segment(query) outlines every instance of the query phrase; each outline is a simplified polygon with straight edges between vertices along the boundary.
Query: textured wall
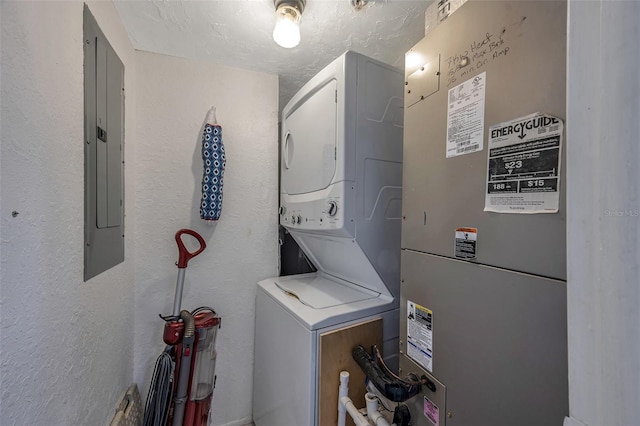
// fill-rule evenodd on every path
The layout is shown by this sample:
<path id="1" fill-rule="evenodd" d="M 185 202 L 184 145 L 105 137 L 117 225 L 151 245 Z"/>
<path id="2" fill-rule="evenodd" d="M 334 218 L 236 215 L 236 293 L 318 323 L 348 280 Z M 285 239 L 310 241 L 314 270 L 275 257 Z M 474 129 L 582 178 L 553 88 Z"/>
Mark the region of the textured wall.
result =
<path id="1" fill-rule="evenodd" d="M 188 310 L 204 305 L 213 307 L 224 319 L 217 339 L 218 359 L 216 369 L 218 378 L 212 409 L 212 424 L 242 425 L 250 420 L 251 410 L 255 290 L 257 280 L 277 275 L 277 115 L 278 83 L 277 76 L 138 51 L 136 55 L 137 84 L 136 185 L 135 215 L 137 219 L 136 250 L 135 366 L 134 375 L 146 395 L 155 359 L 163 349 L 162 336 L 163 321 L 157 315 L 171 313 L 177 274 L 177 250 L 173 235 L 180 228 L 191 228 L 202 234 L 209 246 L 202 254 L 191 260 L 187 269 L 182 307 Z M 218 122 L 222 125 L 227 158 L 222 216 L 214 226 L 207 225 L 199 218 L 200 184 L 202 176 L 201 131 L 207 112 L 212 105 L 216 105 Z"/>
<path id="2" fill-rule="evenodd" d="M 111 419 L 117 398 L 132 381 L 133 334 L 133 261 L 132 238 L 134 227 L 130 214 L 126 219 L 125 262 L 85 283 L 83 277 L 84 163 L 83 123 L 83 2 L 20 2 L 2 1 L 1 160 L 1 289 L 0 293 L 1 339 L 0 424 L 7 425 L 103 425 Z M 125 65 L 126 87 L 133 88 L 134 52 L 111 2 L 95 2 L 90 7 L 100 26 Z M 126 160 L 132 159 L 135 102 L 135 91 L 128 91 L 126 102 Z M 126 172 L 126 204 L 133 206 L 132 161 L 128 161 Z M 12 211 L 20 212 L 12 218 Z"/>
<path id="3" fill-rule="evenodd" d="M 568 336 L 570 416 L 564 426 L 623 426 L 640 424 L 640 311 L 637 306 L 640 299 L 640 233 L 640 146 L 638 142 L 640 131 L 640 26 L 640 1 L 611 2 L 606 0 L 584 2 L 571 0 L 569 4 L 568 65 L 567 166 L 568 244 Z"/>

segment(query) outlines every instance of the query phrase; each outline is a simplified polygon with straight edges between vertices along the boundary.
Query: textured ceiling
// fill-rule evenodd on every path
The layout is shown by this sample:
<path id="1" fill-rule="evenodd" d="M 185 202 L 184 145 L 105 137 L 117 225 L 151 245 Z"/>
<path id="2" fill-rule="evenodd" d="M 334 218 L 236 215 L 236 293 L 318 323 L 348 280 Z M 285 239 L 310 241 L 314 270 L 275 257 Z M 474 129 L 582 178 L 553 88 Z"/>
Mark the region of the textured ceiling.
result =
<path id="1" fill-rule="evenodd" d="M 346 50 L 353 50 L 398 67 L 403 67 L 404 53 L 424 36 L 424 13 L 431 0 L 408 1 L 395 0 L 371 1 L 360 10 L 356 10 L 349 0 L 307 0 L 301 23 L 301 42 L 296 48 L 286 49 L 276 45 L 271 36 L 275 14 L 273 0 L 210 0 L 206 1 L 114 0 L 115 4 L 135 49 L 181 57 L 196 59 L 246 69 L 279 74 L 281 109 L 300 87 L 321 69 Z"/>

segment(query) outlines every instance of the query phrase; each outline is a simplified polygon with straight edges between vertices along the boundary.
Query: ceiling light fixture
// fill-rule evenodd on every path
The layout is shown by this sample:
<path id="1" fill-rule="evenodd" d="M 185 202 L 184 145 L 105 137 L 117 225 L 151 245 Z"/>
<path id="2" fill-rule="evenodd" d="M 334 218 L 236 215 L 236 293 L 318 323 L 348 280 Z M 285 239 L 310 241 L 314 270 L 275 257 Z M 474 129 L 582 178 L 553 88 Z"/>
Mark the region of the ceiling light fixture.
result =
<path id="1" fill-rule="evenodd" d="M 301 17 L 305 4 L 305 0 L 274 0 L 274 4 L 276 9 L 276 21 L 273 33 L 273 40 L 279 45 L 286 48 L 292 48 L 298 45 L 300 41 L 300 23 Z"/>
<path id="2" fill-rule="evenodd" d="M 360 10 L 365 6 L 367 5 L 368 1 L 366 0 L 350 0 L 351 5 L 352 5 L 355 10 Z"/>

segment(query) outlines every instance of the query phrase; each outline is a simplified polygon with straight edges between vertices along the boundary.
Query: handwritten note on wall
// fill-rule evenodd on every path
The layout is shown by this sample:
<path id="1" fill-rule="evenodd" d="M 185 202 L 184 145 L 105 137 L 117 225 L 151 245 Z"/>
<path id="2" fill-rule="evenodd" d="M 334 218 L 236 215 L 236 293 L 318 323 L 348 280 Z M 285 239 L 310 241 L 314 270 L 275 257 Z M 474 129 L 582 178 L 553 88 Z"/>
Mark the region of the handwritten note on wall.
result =
<path id="1" fill-rule="evenodd" d="M 507 26 L 492 32 L 486 32 L 484 36 L 471 41 L 466 48 L 445 59 L 446 69 L 447 88 L 469 78 L 475 73 L 482 71 L 485 66 L 491 62 L 500 58 L 505 57 L 510 53 L 512 49 L 509 44 Z M 523 17 L 520 24 L 527 18 Z"/>

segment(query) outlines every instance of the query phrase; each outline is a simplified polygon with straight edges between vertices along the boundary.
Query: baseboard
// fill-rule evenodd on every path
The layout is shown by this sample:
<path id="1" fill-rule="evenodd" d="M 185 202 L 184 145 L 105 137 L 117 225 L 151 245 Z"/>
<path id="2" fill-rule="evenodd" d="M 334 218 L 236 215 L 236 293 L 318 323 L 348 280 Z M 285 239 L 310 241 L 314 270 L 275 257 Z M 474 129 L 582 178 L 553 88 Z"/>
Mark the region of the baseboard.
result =
<path id="1" fill-rule="evenodd" d="M 216 426 L 253 426 L 252 417 L 250 416 L 244 418 L 227 423 L 223 424 L 215 425 Z"/>
<path id="2" fill-rule="evenodd" d="M 563 426 L 588 426 L 576 419 L 571 417 L 565 417 L 563 424 Z"/>

